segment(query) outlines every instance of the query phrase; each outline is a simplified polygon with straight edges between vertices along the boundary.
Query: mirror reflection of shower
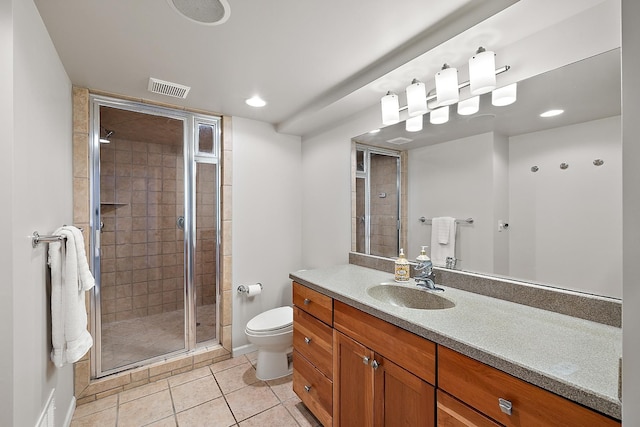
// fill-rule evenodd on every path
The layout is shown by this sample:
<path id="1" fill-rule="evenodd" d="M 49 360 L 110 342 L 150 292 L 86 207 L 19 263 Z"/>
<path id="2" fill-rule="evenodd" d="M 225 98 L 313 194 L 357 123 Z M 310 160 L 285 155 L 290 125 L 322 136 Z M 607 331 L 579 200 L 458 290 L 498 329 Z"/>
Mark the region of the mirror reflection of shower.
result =
<path id="1" fill-rule="evenodd" d="M 94 224 L 101 224 L 101 231 L 92 236 L 92 255 L 99 288 L 94 297 L 94 334 L 96 341 L 92 377 L 99 377 L 163 359 L 170 355 L 177 355 L 201 346 L 217 343 L 218 316 L 219 202 L 219 118 L 192 114 L 134 104 L 110 103 L 109 99 L 97 98 L 94 102 L 94 134 L 99 143 L 93 145 L 93 176 Z"/>
<path id="2" fill-rule="evenodd" d="M 401 158 L 398 152 L 360 145 L 356 145 L 355 174 L 355 192 L 356 198 L 355 211 L 356 237 L 356 252 L 386 257 L 396 257 L 399 252 L 401 238 L 400 221 L 401 181 Z"/>

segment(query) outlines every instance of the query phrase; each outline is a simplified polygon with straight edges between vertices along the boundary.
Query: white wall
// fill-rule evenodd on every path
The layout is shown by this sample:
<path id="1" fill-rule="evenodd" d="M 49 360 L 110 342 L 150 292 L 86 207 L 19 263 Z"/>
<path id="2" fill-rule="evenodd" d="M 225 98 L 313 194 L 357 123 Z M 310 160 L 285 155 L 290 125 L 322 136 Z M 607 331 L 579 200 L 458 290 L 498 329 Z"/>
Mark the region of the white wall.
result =
<path id="1" fill-rule="evenodd" d="M 637 19 L 640 14 L 640 3 L 636 0 L 622 0 L 622 75 L 623 97 L 622 115 L 623 155 L 623 282 L 623 359 L 624 363 L 623 374 L 623 426 L 630 427 L 640 425 L 640 407 L 637 403 L 640 395 L 640 330 L 640 272 L 638 265 L 640 258 L 640 167 L 640 145 L 638 141 L 640 134 L 640 102 L 640 83 L 637 72 L 640 67 L 640 28 L 637 24 Z"/>
<path id="2" fill-rule="evenodd" d="M 457 225 L 456 242 L 456 257 L 460 259 L 457 265 L 462 269 L 480 272 L 493 272 L 493 222 L 494 214 L 493 191 L 494 133 L 486 133 L 478 135 L 415 149 L 409 151 L 408 170 L 408 258 L 413 259 L 419 254 L 420 246 L 425 245 L 431 246 L 431 225 L 420 223 L 417 219 L 423 216 L 429 219 L 434 217 L 449 216 L 462 219 L 472 217 L 475 222 L 471 225 L 461 224 Z"/>
<path id="3" fill-rule="evenodd" d="M 379 107 L 377 105 L 359 114 L 351 117 L 324 133 L 304 138 L 302 148 L 302 247 L 304 268 L 315 268 L 348 262 L 348 254 L 351 248 L 351 138 L 378 127 L 380 119 Z"/>
<path id="4" fill-rule="evenodd" d="M 279 306 L 292 304 L 290 272 L 300 269 L 302 264 L 301 245 L 301 137 L 279 134 L 268 124 L 234 116 L 232 120 L 233 134 L 232 245 L 233 311 L 232 342 L 234 351 L 244 352 L 242 347 L 248 344 L 244 331 L 247 322 L 254 316 L 262 312 Z M 253 284 L 261 282 L 264 288 L 262 294 L 251 298 L 238 294 L 235 290 L 241 284 Z"/>
<path id="5" fill-rule="evenodd" d="M 71 224 L 73 216 L 72 189 L 72 124 L 71 85 L 33 2 L 27 1 L 13 1 L 13 59 L 8 62 L 13 65 L 13 79 L 8 82 L 13 88 L 13 124 L 3 125 L 3 174 L 10 173 L 8 180 L 2 179 L 2 193 L 5 209 L 10 210 L 11 222 L 3 222 L 7 241 L 4 246 L 12 250 L 11 265 L 8 270 L 3 270 L 6 280 L 2 287 L 11 287 L 13 315 L 9 323 L 13 336 L 2 330 L 3 353 L 12 353 L 8 366 L 14 376 L 7 385 L 3 384 L 3 393 L 13 394 L 12 408 L 1 411 L 0 418 L 8 417 L 8 422 L 1 425 L 34 426 L 37 421 L 52 390 L 55 389 L 56 410 L 55 419 L 57 427 L 63 425 L 68 411 L 73 404 L 73 367 L 68 365 L 58 370 L 50 361 L 50 313 L 49 286 L 47 282 L 46 244 L 32 249 L 30 235 L 35 230 L 48 234 L 63 224 Z M 3 107 L 6 98 L 3 91 Z"/>
<path id="6" fill-rule="evenodd" d="M 509 177 L 510 181 L 509 202 L 509 230 L 511 258 L 510 275 L 581 291 L 618 298 L 622 297 L 622 168 L 620 116 L 522 135 L 510 138 Z M 593 165 L 594 159 L 603 159 L 605 163 L 600 168 Z M 570 164 L 566 171 L 558 167 L 562 162 Z M 530 169 L 536 164 L 540 170 L 533 174 Z"/>
<path id="7" fill-rule="evenodd" d="M 13 171 L 12 167 L 14 130 L 13 118 L 13 21 L 12 0 L 0 0 L 0 95 L 0 128 L 2 132 L 0 139 L 0 200 L 5 201 L 5 206 L 12 206 L 13 188 Z M 13 270 L 13 248 L 7 241 L 5 245 L 0 245 L 0 269 L 3 273 L 4 277 L 3 283 L 0 287 L 0 342 L 4 343 L 3 348 L 10 348 L 13 341 Z M 13 368 L 13 351 L 0 351 L 0 424 L 9 426 L 13 425 L 14 413 L 13 385 L 14 381 Z M 9 239 L 13 218 L 13 209 L 0 209 L 0 221 L 2 231 Z"/>

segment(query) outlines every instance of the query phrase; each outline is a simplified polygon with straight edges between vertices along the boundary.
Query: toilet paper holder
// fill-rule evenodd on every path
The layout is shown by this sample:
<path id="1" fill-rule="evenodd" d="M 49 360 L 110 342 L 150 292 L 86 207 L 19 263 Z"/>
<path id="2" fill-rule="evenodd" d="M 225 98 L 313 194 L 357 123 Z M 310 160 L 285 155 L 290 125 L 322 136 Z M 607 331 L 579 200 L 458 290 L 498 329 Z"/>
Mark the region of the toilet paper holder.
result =
<path id="1" fill-rule="evenodd" d="M 240 294 L 244 293 L 247 294 L 249 293 L 249 287 L 246 285 L 239 285 L 237 289 L 237 292 Z M 263 289 L 263 285 L 261 283 L 257 283 L 257 285 L 259 285 L 261 290 Z"/>

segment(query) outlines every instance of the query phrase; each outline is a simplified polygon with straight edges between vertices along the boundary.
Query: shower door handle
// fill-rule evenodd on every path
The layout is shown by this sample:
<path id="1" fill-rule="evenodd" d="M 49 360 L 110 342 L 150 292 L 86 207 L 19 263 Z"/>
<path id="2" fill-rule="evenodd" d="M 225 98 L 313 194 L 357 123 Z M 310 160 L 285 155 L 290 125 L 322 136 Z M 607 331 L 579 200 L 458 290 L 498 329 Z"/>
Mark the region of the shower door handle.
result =
<path id="1" fill-rule="evenodd" d="M 184 216 L 179 216 L 177 219 L 176 224 L 179 229 L 184 230 L 185 220 Z"/>

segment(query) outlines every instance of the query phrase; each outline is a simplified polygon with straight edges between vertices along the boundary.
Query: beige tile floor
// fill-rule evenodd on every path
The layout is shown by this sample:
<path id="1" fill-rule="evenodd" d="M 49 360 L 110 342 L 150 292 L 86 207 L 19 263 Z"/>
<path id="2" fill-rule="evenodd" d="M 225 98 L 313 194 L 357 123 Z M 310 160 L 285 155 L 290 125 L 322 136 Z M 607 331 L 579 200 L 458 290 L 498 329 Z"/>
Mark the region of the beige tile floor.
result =
<path id="1" fill-rule="evenodd" d="M 321 425 L 301 402 L 292 390 L 292 376 L 264 382 L 255 377 L 255 353 L 240 356 L 206 367 L 155 382 L 77 407 L 70 427 L 99 426 L 135 427 L 142 426 L 217 427 L 236 426 L 241 427 L 266 426 L 291 427 L 316 427 Z"/>

